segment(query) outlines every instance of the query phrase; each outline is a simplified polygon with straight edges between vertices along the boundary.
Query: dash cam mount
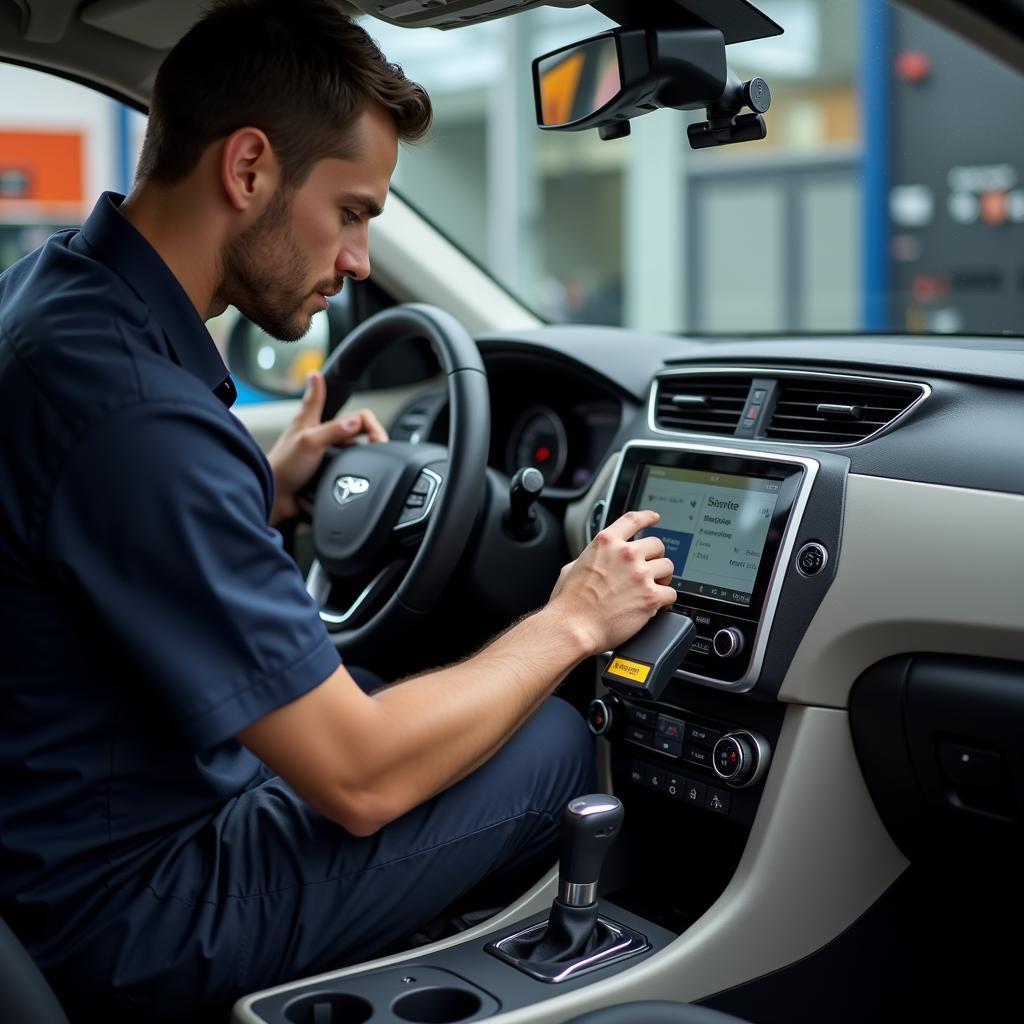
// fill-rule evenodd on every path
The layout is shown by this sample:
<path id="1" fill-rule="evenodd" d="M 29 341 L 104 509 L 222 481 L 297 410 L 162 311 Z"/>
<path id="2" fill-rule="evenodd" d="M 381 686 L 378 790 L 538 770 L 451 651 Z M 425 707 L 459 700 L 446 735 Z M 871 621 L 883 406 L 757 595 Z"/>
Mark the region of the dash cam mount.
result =
<path id="1" fill-rule="evenodd" d="M 744 83 L 730 70 L 725 90 L 721 97 L 706 110 L 708 120 L 687 126 L 687 136 L 692 149 L 701 149 L 741 142 L 763 140 L 767 134 L 767 127 L 763 115 L 770 107 L 771 95 L 767 82 L 758 76 Z M 741 113 L 744 107 L 749 108 L 751 113 Z"/>
<path id="2" fill-rule="evenodd" d="M 707 25 L 681 28 L 639 27 L 617 28 L 537 58 L 532 64 L 538 124 L 543 130 L 576 131 L 597 128 L 602 139 L 622 138 L 630 133 L 630 120 L 658 109 L 706 110 L 706 121 L 688 127 L 689 144 L 696 149 L 762 139 L 767 135 L 763 115 L 771 103 L 771 93 L 763 77 L 743 82 L 726 66 L 726 42 L 722 30 Z"/>

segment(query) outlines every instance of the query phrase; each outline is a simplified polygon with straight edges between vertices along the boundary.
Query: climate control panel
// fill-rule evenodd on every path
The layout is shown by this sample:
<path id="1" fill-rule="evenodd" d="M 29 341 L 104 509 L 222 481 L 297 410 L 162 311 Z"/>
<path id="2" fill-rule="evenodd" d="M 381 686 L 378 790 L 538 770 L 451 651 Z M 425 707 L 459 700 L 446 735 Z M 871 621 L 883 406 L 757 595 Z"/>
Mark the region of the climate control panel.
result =
<path id="1" fill-rule="evenodd" d="M 763 779 L 771 759 L 769 740 L 755 730 L 721 721 L 716 721 L 670 705 L 635 702 L 607 693 L 592 701 L 588 713 L 588 723 L 592 732 L 613 741 L 613 762 L 633 784 L 728 817 L 736 791 L 750 790 Z"/>

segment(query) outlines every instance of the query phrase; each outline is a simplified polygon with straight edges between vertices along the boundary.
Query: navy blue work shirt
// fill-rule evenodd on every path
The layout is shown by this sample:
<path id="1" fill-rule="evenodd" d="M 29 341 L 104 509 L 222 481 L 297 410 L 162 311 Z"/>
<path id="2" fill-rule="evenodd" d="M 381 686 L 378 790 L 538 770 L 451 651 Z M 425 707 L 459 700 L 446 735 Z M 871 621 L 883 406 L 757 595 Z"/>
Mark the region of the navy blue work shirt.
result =
<path id="1" fill-rule="evenodd" d="M 225 366 L 195 307 L 159 255 L 118 211 L 120 197 L 104 193 L 80 231 L 62 231 L 0 276 L 0 914 L 11 923 L 44 967 L 59 960 L 124 883 L 136 890 L 147 869 L 209 824 L 232 797 L 270 776 L 269 770 L 233 738 L 241 729 L 320 684 L 340 660 L 277 532 L 267 525 L 274 498 L 272 471 L 250 434 L 227 408 L 234 394 Z"/>

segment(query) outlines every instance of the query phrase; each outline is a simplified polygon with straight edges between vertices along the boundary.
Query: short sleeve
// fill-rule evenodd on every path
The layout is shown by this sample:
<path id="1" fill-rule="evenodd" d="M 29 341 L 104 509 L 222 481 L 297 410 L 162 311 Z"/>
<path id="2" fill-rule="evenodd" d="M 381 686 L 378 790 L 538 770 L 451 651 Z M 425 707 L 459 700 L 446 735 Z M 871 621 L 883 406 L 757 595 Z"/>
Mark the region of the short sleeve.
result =
<path id="1" fill-rule="evenodd" d="M 284 551 L 279 534 L 269 526 L 270 470 L 255 443 L 229 413 L 166 402 L 138 404 L 95 427 L 75 446 L 56 483 L 49 512 L 45 551 L 40 553 L 96 614 L 100 627 L 138 671 L 138 686 L 149 687 L 198 750 L 212 746 L 315 687 L 332 673 L 340 661 L 292 559 Z"/>

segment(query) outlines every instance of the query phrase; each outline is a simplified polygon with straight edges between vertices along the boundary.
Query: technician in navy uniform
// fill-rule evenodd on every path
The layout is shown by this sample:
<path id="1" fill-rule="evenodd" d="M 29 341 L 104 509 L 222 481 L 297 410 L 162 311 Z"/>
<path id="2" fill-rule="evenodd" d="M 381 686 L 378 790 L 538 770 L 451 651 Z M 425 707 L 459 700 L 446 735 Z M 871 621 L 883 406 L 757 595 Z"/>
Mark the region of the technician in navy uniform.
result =
<path id="1" fill-rule="evenodd" d="M 275 529 L 330 443 L 387 436 L 372 415 L 321 425 L 324 380 L 314 376 L 297 418 L 266 459 L 230 409 L 234 388 L 203 322 L 232 304 L 279 339 L 297 339 L 344 281 L 368 276 L 368 224 L 385 202 L 400 140 L 420 138 L 430 125 L 430 101 L 357 27 L 323 0 L 259 0 L 217 7 L 184 37 L 158 72 L 136 184 L 128 198 L 104 194 L 80 231 L 63 231 L 0 277 L 0 911 L 53 981 L 72 1013 L 87 1008 L 94 1020 L 197 1019 L 202 1011 L 221 1015 L 243 993 L 370 955 L 427 920 L 490 872 L 549 854 L 563 804 L 594 786 L 590 739 L 576 711 L 549 695 L 573 665 L 620 642 L 676 598 L 660 540 L 627 541 L 656 515 L 635 512 L 612 525 L 562 574 L 549 603 L 465 662 L 368 695 L 343 666 Z"/>

